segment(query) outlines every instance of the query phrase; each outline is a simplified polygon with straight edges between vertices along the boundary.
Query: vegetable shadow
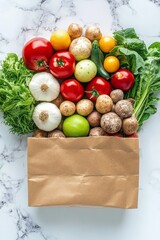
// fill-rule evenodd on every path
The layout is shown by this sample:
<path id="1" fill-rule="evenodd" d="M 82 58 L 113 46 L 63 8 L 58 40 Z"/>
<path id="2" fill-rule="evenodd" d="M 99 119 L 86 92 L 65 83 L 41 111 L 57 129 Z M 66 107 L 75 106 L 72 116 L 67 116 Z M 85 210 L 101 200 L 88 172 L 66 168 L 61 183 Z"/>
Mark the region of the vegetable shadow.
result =
<path id="1" fill-rule="evenodd" d="M 44 223 L 48 225 L 53 225 L 54 223 L 57 225 L 66 225 L 75 226 L 81 224 L 87 226 L 91 229 L 99 227 L 99 228 L 103 228 L 107 225 L 108 226 L 113 226 L 121 224 L 123 220 L 123 218 L 126 212 L 126 209 L 111 208 L 95 207 L 38 207 L 36 208 L 35 209 L 35 213 L 42 224 Z"/>

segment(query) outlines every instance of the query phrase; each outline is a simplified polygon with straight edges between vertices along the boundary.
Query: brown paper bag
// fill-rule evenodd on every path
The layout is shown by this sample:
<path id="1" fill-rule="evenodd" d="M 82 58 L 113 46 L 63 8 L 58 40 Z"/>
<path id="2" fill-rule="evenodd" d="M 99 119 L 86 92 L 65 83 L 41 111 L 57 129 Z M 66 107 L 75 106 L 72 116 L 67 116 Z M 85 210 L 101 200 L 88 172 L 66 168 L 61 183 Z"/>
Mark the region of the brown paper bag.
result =
<path id="1" fill-rule="evenodd" d="M 108 137 L 101 137 L 66 138 L 28 138 L 28 190 L 29 206 L 53 206 L 57 205 L 76 206 L 99 206 L 125 208 L 137 208 L 138 196 L 138 183 L 139 161 L 139 154 L 138 139 L 134 138 L 128 138 Z"/>

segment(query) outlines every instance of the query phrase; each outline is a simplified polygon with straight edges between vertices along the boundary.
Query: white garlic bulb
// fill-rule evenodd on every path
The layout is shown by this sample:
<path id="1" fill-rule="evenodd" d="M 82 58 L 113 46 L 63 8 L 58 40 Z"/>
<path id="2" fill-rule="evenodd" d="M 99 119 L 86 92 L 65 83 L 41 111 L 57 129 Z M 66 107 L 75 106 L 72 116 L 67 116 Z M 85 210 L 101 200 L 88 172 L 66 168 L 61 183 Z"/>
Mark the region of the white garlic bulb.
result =
<path id="1" fill-rule="evenodd" d="M 47 72 L 39 72 L 41 73 L 36 73 L 32 78 L 29 84 L 29 88 L 32 94 L 36 101 L 45 101 L 49 102 L 57 98 L 59 94 L 60 90 L 60 85 L 56 78 L 51 74 Z"/>
<path id="2" fill-rule="evenodd" d="M 41 103 L 36 106 L 33 113 L 32 118 L 37 127 L 42 130 L 47 131 L 51 131 L 57 128 L 61 121 L 61 115 L 60 111 L 56 105 L 52 103 L 48 103 L 44 102 L 45 103 Z"/>

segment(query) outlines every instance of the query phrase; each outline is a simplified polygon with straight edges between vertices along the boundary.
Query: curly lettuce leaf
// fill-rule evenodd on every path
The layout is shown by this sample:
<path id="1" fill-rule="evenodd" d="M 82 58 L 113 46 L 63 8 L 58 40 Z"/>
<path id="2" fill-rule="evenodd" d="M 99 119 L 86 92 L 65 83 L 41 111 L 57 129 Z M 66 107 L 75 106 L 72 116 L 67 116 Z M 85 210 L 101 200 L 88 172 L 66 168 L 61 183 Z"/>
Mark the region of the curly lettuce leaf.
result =
<path id="1" fill-rule="evenodd" d="M 10 131 L 13 133 L 22 134 L 26 134 L 35 131 L 35 125 L 32 119 L 32 114 L 36 103 L 31 94 L 29 90 L 28 85 L 33 75 L 33 73 L 25 67 L 22 59 L 18 59 L 17 55 L 13 53 L 10 53 L 3 62 L 1 66 L 0 75 L 0 110 L 3 112 L 4 122 L 6 125 L 10 126 Z"/>
<path id="2" fill-rule="evenodd" d="M 22 59 L 23 58 L 18 59 L 18 56 L 14 53 L 9 53 L 4 61 L 2 62 L 1 67 L 2 68 L 1 71 L 4 75 L 5 73 L 5 78 L 9 80 L 8 81 L 20 84 L 23 83 L 27 85 L 29 84 L 31 77 L 32 79 L 33 74 L 34 73 L 26 68 Z"/>

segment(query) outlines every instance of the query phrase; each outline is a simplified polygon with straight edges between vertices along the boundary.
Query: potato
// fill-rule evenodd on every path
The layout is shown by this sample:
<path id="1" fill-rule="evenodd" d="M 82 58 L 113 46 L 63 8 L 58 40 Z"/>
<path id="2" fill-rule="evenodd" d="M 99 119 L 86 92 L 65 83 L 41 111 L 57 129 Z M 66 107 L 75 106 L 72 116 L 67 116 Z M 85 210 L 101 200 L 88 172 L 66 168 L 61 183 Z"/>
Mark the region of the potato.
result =
<path id="1" fill-rule="evenodd" d="M 113 112 L 108 112 L 110 113 L 107 113 L 103 115 L 102 115 L 100 124 L 103 130 L 110 134 L 112 134 L 116 133 L 120 131 L 122 125 L 122 121 L 121 119 L 117 114 Z"/>
<path id="2" fill-rule="evenodd" d="M 102 36 L 102 34 L 99 27 L 95 26 L 91 26 L 87 28 L 85 32 L 85 37 L 92 41 L 95 40 L 100 40 L 100 39 Z"/>
<path id="3" fill-rule="evenodd" d="M 60 111 L 62 115 L 66 116 L 70 116 L 74 114 L 76 109 L 76 107 L 74 103 L 70 101 L 63 101 L 60 106 Z"/>
<path id="4" fill-rule="evenodd" d="M 116 103 L 124 98 L 124 94 L 122 90 L 118 89 L 114 89 L 116 90 L 112 90 L 110 94 L 111 100 L 112 98 L 113 103 Z"/>
<path id="5" fill-rule="evenodd" d="M 69 49 L 69 52 L 71 52 L 75 58 L 77 62 L 81 60 L 86 59 L 90 56 L 92 47 L 91 41 L 88 39 L 84 37 L 80 37 L 75 39 L 71 42 Z"/>
<path id="6" fill-rule="evenodd" d="M 112 110 L 110 111 L 115 112 L 115 104 L 112 105 Z"/>
<path id="7" fill-rule="evenodd" d="M 133 113 L 133 107 L 131 103 L 131 101 L 130 103 L 127 99 L 125 100 L 121 100 L 117 102 L 115 107 L 115 111 L 121 118 L 122 119 L 130 117 Z"/>
<path id="8" fill-rule="evenodd" d="M 87 99 L 83 99 L 79 101 L 76 106 L 76 110 L 79 115 L 86 116 L 90 114 L 93 110 L 94 109 L 94 105 L 93 102 Z"/>
<path id="9" fill-rule="evenodd" d="M 57 130 L 54 130 L 48 133 L 48 138 L 56 137 L 60 137 L 65 138 L 65 136 L 62 131 L 55 129 Z"/>
<path id="10" fill-rule="evenodd" d="M 80 37 L 82 34 L 82 28 L 79 24 L 73 23 L 69 25 L 68 30 L 68 34 L 70 35 L 71 39 L 74 39 Z"/>
<path id="11" fill-rule="evenodd" d="M 96 109 L 98 112 L 103 114 L 104 113 L 110 112 L 112 110 L 113 102 L 111 98 L 107 95 L 105 94 L 103 94 L 99 96 L 98 97 L 96 101 L 96 106 L 95 104 Z"/>
<path id="12" fill-rule="evenodd" d="M 100 127 L 95 127 L 91 129 L 89 135 L 90 136 L 106 136 L 107 135 L 105 131 Z"/>
<path id="13" fill-rule="evenodd" d="M 64 99 L 62 95 L 60 93 L 57 98 L 51 102 L 53 103 L 59 108 L 61 103 L 65 100 Z"/>
<path id="14" fill-rule="evenodd" d="M 133 115 L 129 118 L 124 119 L 122 125 L 122 129 L 126 135 L 131 135 L 137 131 L 138 127 L 138 122 L 135 116 L 136 115 Z"/>
<path id="15" fill-rule="evenodd" d="M 61 120 L 60 124 L 58 125 L 57 130 L 62 130 L 63 122 L 65 121 Z"/>
<path id="16" fill-rule="evenodd" d="M 48 133 L 45 131 L 38 129 L 33 133 L 33 137 L 40 138 L 47 137 Z"/>
<path id="17" fill-rule="evenodd" d="M 88 121 L 91 127 L 96 127 L 100 126 L 100 124 L 101 114 L 99 112 L 95 111 L 92 112 L 92 114 L 91 112 L 87 118 Z"/>

